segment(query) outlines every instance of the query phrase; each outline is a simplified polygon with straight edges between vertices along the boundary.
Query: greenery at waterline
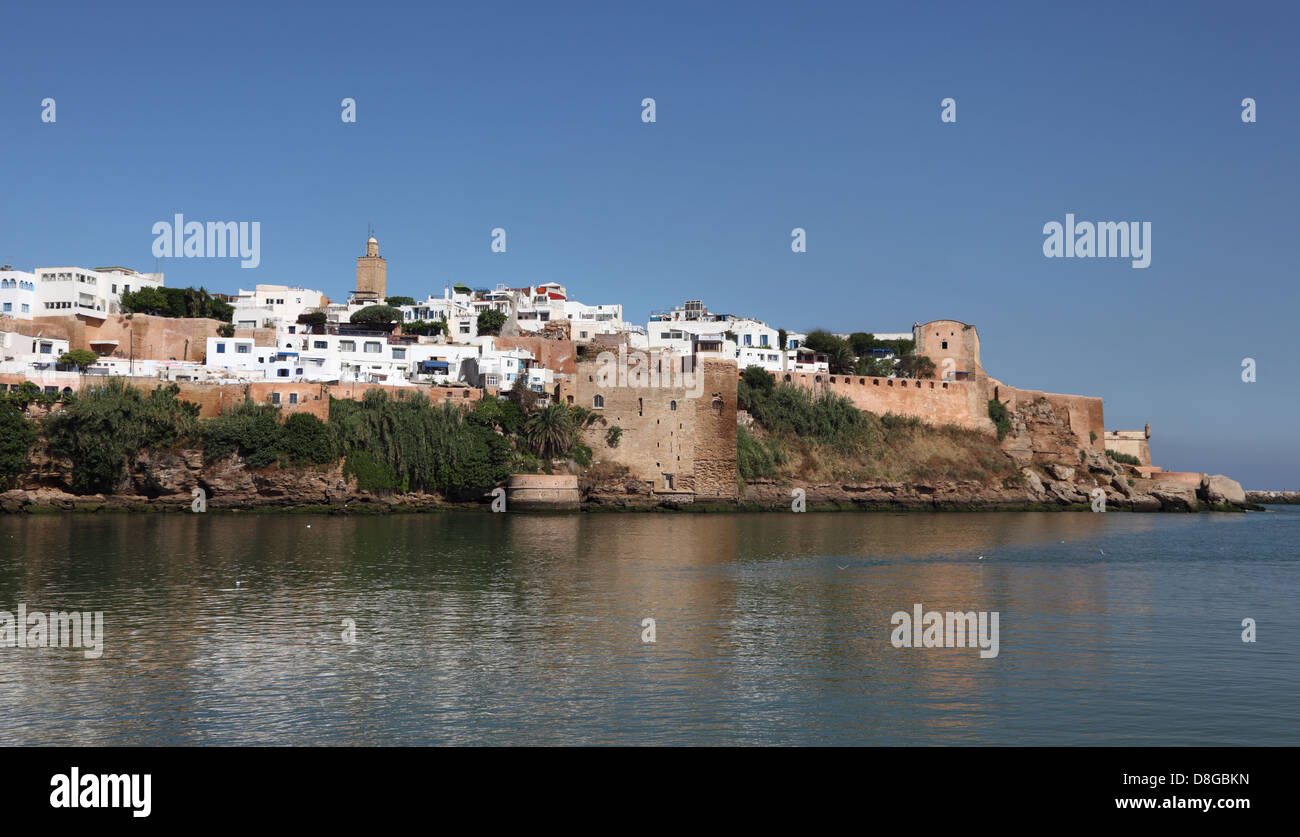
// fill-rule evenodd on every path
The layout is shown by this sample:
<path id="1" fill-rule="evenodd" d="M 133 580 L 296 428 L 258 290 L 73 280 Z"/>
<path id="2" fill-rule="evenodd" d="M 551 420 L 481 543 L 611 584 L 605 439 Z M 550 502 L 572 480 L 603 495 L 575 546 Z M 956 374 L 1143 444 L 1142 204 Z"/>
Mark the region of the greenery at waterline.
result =
<path id="1" fill-rule="evenodd" d="M 738 384 L 738 405 L 754 419 L 752 426 L 737 425 L 737 472 L 742 481 L 763 480 L 924 482 L 937 479 L 964 479 L 996 485 L 1015 476 L 1014 463 L 989 435 L 953 426 L 933 427 L 914 417 L 891 414 L 878 415 L 858 409 L 850 399 L 830 392 L 814 393 L 798 385 L 776 382 L 773 376 L 756 366 L 745 369 Z"/>
<path id="2" fill-rule="evenodd" d="M 422 393 L 395 399 L 379 388 L 369 390 L 360 401 L 331 398 L 328 422 L 302 411 L 283 416 L 277 407 L 243 401 L 215 417 L 198 419 L 199 405 L 181 400 L 175 384 L 146 392 L 112 378 L 64 399 L 63 407 L 38 421 L 23 418 L 29 403 L 50 401 L 33 385 L 0 397 L 0 482 L 9 486 L 25 467 L 34 444 L 43 436 L 49 454 L 71 461 L 71 488 L 78 493 L 111 492 L 122 487 L 141 452 L 179 448 L 201 449 L 207 463 L 238 455 L 248 468 L 328 464 L 343 459 L 345 475 L 356 478 L 359 488 L 376 491 L 430 491 L 457 498 L 478 496 L 504 481 L 510 473 L 549 471 L 556 460 L 571 459 L 584 467 L 592 462 L 592 450 L 581 442 L 581 431 L 605 421 L 597 412 L 560 403 L 536 409 L 505 398 L 483 398 L 471 411 L 451 402 L 433 404 Z"/>
<path id="3" fill-rule="evenodd" d="M 26 465 L 31 448 L 36 438 L 36 429 L 33 423 L 24 418 L 21 408 L 17 402 L 6 399 L 0 401 L 0 489 L 9 489 Z"/>
<path id="4" fill-rule="evenodd" d="M 107 378 L 103 385 L 84 389 L 74 398 L 66 399 L 62 408 L 45 417 L 42 428 L 49 452 L 56 457 L 65 457 L 72 461 L 71 481 L 73 490 L 79 492 L 111 492 L 125 478 L 128 461 L 141 450 L 174 447 L 198 438 L 198 405 L 180 400 L 178 386 L 159 387 L 148 393 L 127 385 L 119 378 Z"/>

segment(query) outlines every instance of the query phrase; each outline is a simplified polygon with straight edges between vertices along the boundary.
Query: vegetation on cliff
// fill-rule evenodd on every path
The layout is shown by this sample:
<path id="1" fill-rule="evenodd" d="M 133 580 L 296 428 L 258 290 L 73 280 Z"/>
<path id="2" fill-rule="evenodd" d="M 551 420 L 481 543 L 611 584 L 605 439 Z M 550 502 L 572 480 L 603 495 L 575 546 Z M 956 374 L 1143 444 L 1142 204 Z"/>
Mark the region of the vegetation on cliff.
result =
<path id="1" fill-rule="evenodd" d="M 829 392 L 817 394 L 791 384 L 777 384 L 770 374 L 751 366 L 742 376 L 738 391 L 739 405 L 754 418 L 753 428 L 739 427 L 737 441 L 738 470 L 742 480 L 767 479 L 857 482 L 924 482 L 938 480 L 974 480 L 997 486 L 1018 475 L 1014 464 L 989 435 L 952 426 L 934 427 L 914 418 L 888 414 L 881 416 L 858 409 L 849 399 Z"/>
<path id="2" fill-rule="evenodd" d="M 45 417 L 42 428 L 51 455 L 68 458 L 72 463 L 71 488 L 78 493 L 111 492 L 124 476 L 129 459 L 142 449 L 176 447 L 199 437 L 198 405 L 180 400 L 178 386 L 159 387 L 148 393 L 127 385 L 119 378 L 107 378 L 103 385 L 84 390 L 78 396 L 64 399 L 63 407 Z"/>
<path id="3" fill-rule="evenodd" d="M 21 406 L 14 400 L 6 398 L 0 400 L 0 489 L 8 489 L 26 466 L 29 454 L 36 437 L 35 427 L 23 417 Z"/>

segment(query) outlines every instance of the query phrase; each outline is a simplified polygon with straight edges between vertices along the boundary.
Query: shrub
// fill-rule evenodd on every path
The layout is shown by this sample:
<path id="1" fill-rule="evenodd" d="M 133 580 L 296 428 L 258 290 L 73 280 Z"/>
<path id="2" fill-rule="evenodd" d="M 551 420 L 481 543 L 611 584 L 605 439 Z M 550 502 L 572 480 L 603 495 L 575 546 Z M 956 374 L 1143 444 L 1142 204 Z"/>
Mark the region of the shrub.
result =
<path id="1" fill-rule="evenodd" d="M 997 430 L 997 438 L 1001 442 L 1011 430 L 1012 427 L 1006 405 L 995 399 L 988 402 L 988 415 L 995 425 Z"/>
<path id="2" fill-rule="evenodd" d="M 338 456 L 334 441 L 326 424 L 312 414 L 299 412 L 288 416 L 282 427 L 279 451 L 282 457 L 296 463 L 324 464 L 336 461 Z"/>
<path id="3" fill-rule="evenodd" d="M 0 402 L 0 487 L 7 488 L 11 486 L 25 467 L 30 450 L 37 434 L 32 422 L 28 421 L 23 415 L 20 407 L 15 403 L 5 400 Z"/>
<path id="4" fill-rule="evenodd" d="M 514 456 L 509 442 L 483 419 L 472 421 L 459 407 L 445 402 L 434 407 L 422 393 L 403 400 L 394 400 L 378 388 L 367 391 L 361 401 L 331 399 L 329 425 L 336 444 L 352 463 L 349 473 L 366 476 L 369 485 L 392 486 L 384 490 L 435 491 L 447 496 L 473 496 L 505 480 Z"/>
<path id="5" fill-rule="evenodd" d="M 621 439 L 622 431 L 622 427 L 616 425 L 608 428 L 604 438 L 606 445 L 611 448 L 617 448 Z"/>
<path id="6" fill-rule="evenodd" d="M 1113 460 L 1120 463 L 1135 466 L 1141 465 L 1141 460 L 1135 456 L 1107 449 L 1105 454 Z"/>
<path id="7" fill-rule="evenodd" d="M 746 481 L 761 478 L 769 478 L 775 475 L 775 463 L 772 455 L 766 447 L 752 436 L 746 427 L 737 425 L 737 463 L 739 475 Z"/>
<path id="8" fill-rule="evenodd" d="M 72 460 L 72 489 L 78 492 L 108 492 L 123 480 L 128 462 L 142 449 L 171 447 L 196 437 L 198 405 L 178 400 L 178 386 L 158 387 L 147 395 L 116 378 L 110 378 L 101 386 L 86 388 L 62 409 L 46 417 L 44 429 L 51 453 Z"/>
<path id="9" fill-rule="evenodd" d="M 246 464 L 253 468 L 268 467 L 280 458 L 281 427 L 278 418 L 278 409 L 272 406 L 256 404 L 249 399 L 225 410 L 221 415 L 208 419 L 202 423 L 202 435 L 205 460 L 210 461 L 227 457 L 237 452 L 244 457 Z"/>
<path id="10" fill-rule="evenodd" d="M 506 316 L 503 312 L 493 309 L 487 309 L 479 313 L 477 320 L 477 331 L 479 335 L 498 335 L 506 320 Z"/>

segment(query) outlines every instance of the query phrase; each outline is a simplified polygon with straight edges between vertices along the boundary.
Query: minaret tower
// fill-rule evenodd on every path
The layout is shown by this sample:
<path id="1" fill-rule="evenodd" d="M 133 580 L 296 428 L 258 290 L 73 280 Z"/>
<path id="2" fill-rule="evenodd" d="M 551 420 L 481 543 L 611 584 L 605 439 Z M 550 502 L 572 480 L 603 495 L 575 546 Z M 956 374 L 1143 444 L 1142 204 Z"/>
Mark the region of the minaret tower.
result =
<path id="1" fill-rule="evenodd" d="M 386 296 L 386 260 L 379 255 L 379 246 L 371 228 L 366 247 L 366 255 L 357 258 L 356 287 L 354 295 L 359 301 L 382 301 Z"/>

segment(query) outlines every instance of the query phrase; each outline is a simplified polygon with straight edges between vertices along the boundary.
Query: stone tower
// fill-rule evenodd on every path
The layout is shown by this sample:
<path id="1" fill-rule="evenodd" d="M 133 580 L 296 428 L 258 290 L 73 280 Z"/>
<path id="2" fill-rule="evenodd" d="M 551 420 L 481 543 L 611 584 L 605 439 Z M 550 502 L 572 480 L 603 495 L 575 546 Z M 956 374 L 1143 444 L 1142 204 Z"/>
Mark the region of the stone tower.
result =
<path id="1" fill-rule="evenodd" d="M 386 297 L 386 260 L 379 255 L 378 242 L 372 233 L 366 244 L 366 255 L 357 259 L 356 283 L 354 296 L 358 299 L 380 301 Z"/>

